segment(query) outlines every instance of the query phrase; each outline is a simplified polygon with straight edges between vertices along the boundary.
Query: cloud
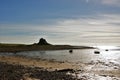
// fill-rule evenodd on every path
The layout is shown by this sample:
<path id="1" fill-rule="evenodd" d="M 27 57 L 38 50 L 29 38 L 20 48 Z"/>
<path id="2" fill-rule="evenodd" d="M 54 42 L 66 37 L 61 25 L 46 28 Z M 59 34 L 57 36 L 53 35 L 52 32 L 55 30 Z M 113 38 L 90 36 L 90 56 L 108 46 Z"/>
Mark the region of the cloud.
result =
<path id="1" fill-rule="evenodd" d="M 53 24 L 47 24 L 47 23 L 44 25 L 38 25 L 20 24 L 16 24 L 18 25 L 12 24 L 4 24 L 0 25 L 0 41 L 20 42 L 32 43 L 37 42 L 37 40 L 41 37 L 42 37 L 46 38 L 49 42 L 59 44 L 70 44 L 79 45 L 89 43 L 103 43 L 105 44 L 120 43 L 120 26 L 117 24 L 120 24 L 120 15 L 118 14 L 96 14 L 98 15 L 90 16 L 83 16 L 76 19 L 65 19 L 57 20 L 53 21 Z M 36 37 L 36 41 L 35 39 Z"/>
<path id="2" fill-rule="evenodd" d="M 89 1 L 90 0 L 86 0 L 87 4 Z"/>
<path id="3" fill-rule="evenodd" d="M 120 7 L 120 0 L 88 0 L 85 2 L 91 2 L 99 4 L 108 5 L 112 6 L 116 6 Z"/>
<path id="4" fill-rule="evenodd" d="M 102 0 L 103 5 L 104 4 L 113 5 L 120 5 L 120 0 Z"/>

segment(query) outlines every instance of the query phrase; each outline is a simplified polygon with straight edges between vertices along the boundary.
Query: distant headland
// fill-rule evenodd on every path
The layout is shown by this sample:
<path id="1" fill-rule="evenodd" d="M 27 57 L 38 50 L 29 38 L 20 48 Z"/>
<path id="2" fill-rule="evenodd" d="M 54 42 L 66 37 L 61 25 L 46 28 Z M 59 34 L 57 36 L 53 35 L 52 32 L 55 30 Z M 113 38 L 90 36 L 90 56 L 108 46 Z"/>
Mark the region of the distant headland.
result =
<path id="1" fill-rule="evenodd" d="M 28 51 L 32 51 L 47 50 L 58 50 L 73 49 L 93 49 L 93 47 L 85 46 L 78 46 L 64 45 L 53 45 L 50 43 L 48 43 L 46 39 L 42 38 L 40 38 L 38 43 L 30 44 L 32 45 L 22 44 L 7 44 L 1 43 L 0 46 L 0 52 L 13 52 L 17 53 L 16 52 Z"/>

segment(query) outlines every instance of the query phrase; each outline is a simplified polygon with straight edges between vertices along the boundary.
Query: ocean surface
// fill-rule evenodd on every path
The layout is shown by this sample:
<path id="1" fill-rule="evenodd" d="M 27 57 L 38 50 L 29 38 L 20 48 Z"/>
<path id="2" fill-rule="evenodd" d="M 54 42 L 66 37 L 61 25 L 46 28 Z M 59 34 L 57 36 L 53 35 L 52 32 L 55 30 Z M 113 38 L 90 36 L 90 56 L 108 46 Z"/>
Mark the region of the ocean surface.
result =
<path id="1" fill-rule="evenodd" d="M 87 63 L 91 61 L 101 60 L 106 61 L 106 60 L 110 60 L 118 62 L 120 62 L 120 48 L 118 47 L 115 48 L 109 47 L 109 49 L 106 49 L 109 51 L 105 51 L 107 50 L 103 48 L 105 47 L 97 49 L 73 49 L 73 52 L 71 53 L 69 53 L 69 50 L 56 50 L 40 51 L 31 51 L 19 52 L 15 54 L 16 53 L 0 53 L 1 56 L 21 56 L 35 58 L 45 59 L 59 61 L 75 62 L 80 62 Z M 101 53 L 97 54 L 93 53 L 96 51 L 98 51 Z"/>

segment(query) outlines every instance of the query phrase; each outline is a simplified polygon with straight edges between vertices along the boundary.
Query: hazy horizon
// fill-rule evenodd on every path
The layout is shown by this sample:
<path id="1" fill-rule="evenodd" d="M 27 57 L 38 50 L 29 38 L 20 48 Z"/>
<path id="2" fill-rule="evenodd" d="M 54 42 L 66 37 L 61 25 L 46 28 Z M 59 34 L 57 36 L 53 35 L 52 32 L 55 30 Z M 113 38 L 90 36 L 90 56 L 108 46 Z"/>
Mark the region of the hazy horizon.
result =
<path id="1" fill-rule="evenodd" d="M 120 0 L 0 0 L 0 43 L 13 43 L 28 44 L 37 43 L 41 37 L 45 38 L 49 43 L 55 44 L 59 44 L 80 45 L 108 45 L 119 46 L 120 44 Z"/>

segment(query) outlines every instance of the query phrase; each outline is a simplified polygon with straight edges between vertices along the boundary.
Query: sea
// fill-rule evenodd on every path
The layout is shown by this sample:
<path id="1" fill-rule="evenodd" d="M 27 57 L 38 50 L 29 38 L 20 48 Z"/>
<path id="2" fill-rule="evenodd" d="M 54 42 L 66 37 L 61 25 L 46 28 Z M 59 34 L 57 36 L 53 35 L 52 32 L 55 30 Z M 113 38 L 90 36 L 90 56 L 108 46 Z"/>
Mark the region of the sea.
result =
<path id="1" fill-rule="evenodd" d="M 110 60 L 115 61 L 119 63 L 120 61 L 120 47 L 108 46 L 93 46 L 97 49 L 73 49 L 73 53 L 72 51 L 70 54 L 69 49 L 65 50 L 54 50 L 38 51 L 27 51 L 15 53 L 0 53 L 0 56 L 20 56 L 32 58 L 43 59 L 52 60 L 66 62 L 73 62 L 77 63 L 78 62 L 87 63 L 91 61 L 101 60 L 104 61 Z M 96 51 L 100 53 L 95 53 Z"/>

